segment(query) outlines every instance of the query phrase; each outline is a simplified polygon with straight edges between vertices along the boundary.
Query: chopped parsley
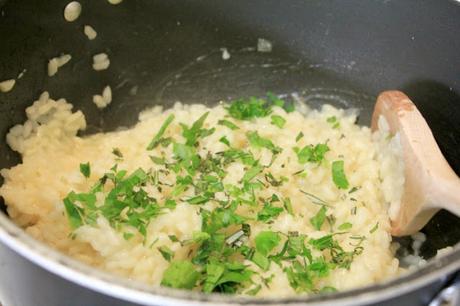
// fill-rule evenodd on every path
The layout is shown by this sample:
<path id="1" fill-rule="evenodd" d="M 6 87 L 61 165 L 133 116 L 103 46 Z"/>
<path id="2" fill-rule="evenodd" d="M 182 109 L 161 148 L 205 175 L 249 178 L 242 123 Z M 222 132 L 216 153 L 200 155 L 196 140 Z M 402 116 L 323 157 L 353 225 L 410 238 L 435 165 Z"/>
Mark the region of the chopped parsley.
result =
<path id="1" fill-rule="evenodd" d="M 195 285 L 199 279 L 200 275 L 191 262 L 183 260 L 185 261 L 173 261 L 169 266 L 164 272 L 161 284 L 163 286 L 181 289 L 192 289 Z"/>
<path id="2" fill-rule="evenodd" d="M 277 126 L 279 128 L 283 128 L 286 123 L 286 119 L 278 115 L 272 115 L 271 118 L 271 124 Z"/>
<path id="3" fill-rule="evenodd" d="M 378 229 L 379 223 L 378 221 L 375 225 L 375 226 L 368 232 L 372 234 L 373 233 Z"/>
<path id="4" fill-rule="evenodd" d="M 248 139 L 251 146 L 258 148 L 265 148 L 269 150 L 274 154 L 279 154 L 282 150 L 281 148 L 275 145 L 274 145 L 272 141 L 266 138 L 260 136 L 257 131 L 251 131 L 247 133 L 246 134 L 246 135 Z"/>
<path id="5" fill-rule="evenodd" d="M 330 123 L 333 129 L 338 129 L 340 127 L 340 123 L 337 118 L 336 116 L 332 116 L 328 118 L 327 117 L 327 122 Z"/>
<path id="6" fill-rule="evenodd" d="M 165 246 L 162 246 L 158 248 L 159 251 L 165 260 L 170 261 L 173 259 L 174 255 L 174 253 L 169 247 Z"/>
<path id="7" fill-rule="evenodd" d="M 326 218 L 326 212 L 327 210 L 325 206 L 322 206 L 315 216 L 311 218 L 310 217 L 310 222 L 315 229 L 319 231 L 321 228 Z"/>
<path id="8" fill-rule="evenodd" d="M 295 141 L 297 142 L 303 138 L 304 136 L 303 132 L 299 132 L 299 133 L 296 137 Z"/>
<path id="9" fill-rule="evenodd" d="M 257 219 L 258 221 L 267 222 L 277 217 L 282 213 L 284 209 L 283 208 L 274 206 L 270 203 L 265 203 L 262 209 L 262 210 L 259 211 L 257 215 Z"/>
<path id="10" fill-rule="evenodd" d="M 326 153 L 330 150 L 327 144 L 318 144 L 314 146 L 312 145 L 308 145 L 301 149 L 297 147 L 294 147 L 293 151 L 297 154 L 298 160 L 299 164 L 304 164 L 308 162 L 319 163 L 323 161 L 324 159 L 325 153 Z"/>
<path id="11" fill-rule="evenodd" d="M 123 155 L 119 148 L 113 148 L 112 153 L 113 154 L 118 158 L 121 159 L 123 158 Z"/>
<path id="12" fill-rule="evenodd" d="M 243 120 L 248 120 L 253 119 L 259 117 L 265 117 L 269 115 L 272 111 L 269 103 L 264 99 L 253 97 L 248 98 L 250 99 L 240 99 L 233 101 L 227 109 L 229 113 L 229 115 L 236 119 Z"/>
<path id="13" fill-rule="evenodd" d="M 83 175 L 84 177 L 89 178 L 91 173 L 91 170 L 89 162 L 85 163 L 81 163 L 80 166 L 80 171 Z"/>
<path id="14" fill-rule="evenodd" d="M 152 150 L 158 146 L 162 141 L 163 138 L 162 138 L 166 130 L 170 124 L 171 124 L 175 117 L 173 114 L 170 114 L 160 128 L 158 132 L 153 138 L 147 147 L 147 150 Z"/>
<path id="15" fill-rule="evenodd" d="M 236 130 L 240 128 L 237 125 L 230 121 L 225 119 L 222 119 L 218 121 L 218 125 L 226 126 L 228 128 L 232 130 Z"/>
<path id="16" fill-rule="evenodd" d="M 275 232 L 271 231 L 261 231 L 255 238 L 255 240 L 256 250 L 263 255 L 266 256 L 280 243 L 281 239 L 279 234 Z"/>
<path id="17" fill-rule="evenodd" d="M 352 228 L 352 224 L 348 222 L 341 224 L 338 228 L 338 230 L 345 231 L 343 230 L 348 230 Z"/>
<path id="18" fill-rule="evenodd" d="M 228 139 L 227 140 L 226 136 L 222 136 L 219 140 L 219 142 L 226 144 L 229 148 L 230 147 L 230 143 Z"/>
<path id="19" fill-rule="evenodd" d="M 340 189 L 346 189 L 349 187 L 349 183 L 346 177 L 344 169 L 344 163 L 343 159 L 338 161 L 334 161 L 332 164 L 332 176 L 334 184 Z"/>

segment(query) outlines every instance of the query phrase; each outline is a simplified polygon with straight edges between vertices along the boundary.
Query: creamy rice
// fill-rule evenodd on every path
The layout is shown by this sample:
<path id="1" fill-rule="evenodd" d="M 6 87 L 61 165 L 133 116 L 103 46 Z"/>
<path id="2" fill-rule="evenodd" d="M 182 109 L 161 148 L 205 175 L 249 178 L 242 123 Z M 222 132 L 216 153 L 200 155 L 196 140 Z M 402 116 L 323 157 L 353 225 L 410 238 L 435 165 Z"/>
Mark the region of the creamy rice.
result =
<path id="1" fill-rule="evenodd" d="M 291 114 L 276 106 L 272 113 L 287 119 L 282 129 L 270 123 L 270 117 L 244 121 L 231 120 L 240 128 L 233 131 L 217 123 L 229 114 L 222 104 L 209 109 L 203 105 L 183 105 L 178 103 L 171 109 L 164 110 L 158 106 L 141 113 L 137 124 L 130 129 L 85 137 L 77 137 L 77 131 L 86 129 L 85 117 L 80 111 L 72 112 L 72 106 L 62 99 L 53 101 L 46 92 L 26 112 L 28 121 L 12 128 L 6 139 L 10 147 L 22 155 L 22 163 L 10 169 L 0 170 L 6 181 L 0 189 L 0 195 L 5 198 L 11 218 L 32 236 L 75 258 L 113 273 L 154 285 L 159 285 L 165 270 L 169 264 L 156 247 L 166 246 L 175 253 L 174 260 L 186 259 L 194 246 L 171 241 L 169 235 L 174 235 L 181 241 L 191 239 L 193 233 L 201 230 L 200 206 L 178 200 L 176 208 L 157 217 L 147 225 L 145 239 L 133 229 L 124 228 L 133 234 L 133 238 L 125 239 L 120 231 L 115 230 L 102 215 L 97 218 L 96 224 L 80 226 L 72 236 L 62 199 L 71 191 L 86 192 L 114 165 L 131 172 L 139 168 L 148 169 L 162 168 L 152 162 L 149 155 L 172 157 L 172 148 L 159 146 L 148 152 L 146 147 L 169 115 L 174 113 L 175 119 L 165 134 L 183 143 L 180 122 L 190 124 L 206 112 L 210 112 L 203 127 L 216 127 L 214 133 L 200 140 L 198 152 L 202 157 L 225 150 L 227 146 L 220 141 L 224 135 L 234 147 L 250 150 L 262 165 L 269 165 L 273 154 L 267 149 L 250 147 L 245 136 L 248 131 L 256 131 L 283 149 L 269 168 L 276 177 L 285 176 L 289 182 L 279 187 L 268 186 L 259 196 L 268 197 L 274 193 L 291 199 L 294 216 L 284 211 L 270 224 L 252 221 L 247 222 L 252 226 L 248 244 L 253 245 L 255 236 L 264 230 L 279 231 L 285 233 L 296 231 L 314 239 L 330 234 L 330 227 L 327 222 L 317 231 L 309 221 L 318 212 L 319 206 L 301 190 L 312 194 L 328 203 L 327 215 L 335 217 L 335 227 L 346 222 L 353 225 L 346 233 L 333 236 L 345 251 L 353 251 L 356 236 L 365 236 L 361 243 L 362 253 L 356 255 L 349 269 L 337 268 L 320 280 L 320 287 L 329 286 L 342 290 L 383 281 L 400 273 L 399 264 L 391 248 L 390 221 L 387 211 L 390 204 L 396 202 L 399 194 L 393 194 L 394 188 L 389 187 L 389 179 L 403 184 L 401 165 L 387 160 L 381 149 L 385 138 L 390 142 L 392 137 L 373 136 L 369 128 L 355 125 L 356 115 L 325 104 L 319 112 L 303 105 Z M 264 271 L 251 261 L 245 259 L 243 263 L 264 277 L 273 276 L 268 286 L 263 286 L 257 295 L 278 297 L 296 294 L 279 265 L 271 264 L 269 271 Z M 293 148 L 325 142 L 331 150 L 325 154 L 325 161 L 319 164 L 313 163 L 299 164 Z M 330 163 L 335 160 L 343 160 L 350 188 L 340 190 L 333 182 Z M 245 173 L 245 167 L 240 161 L 230 164 L 224 179 L 224 184 L 238 184 Z M 86 179 L 79 171 L 80 164 L 87 162 L 91 164 L 91 175 Z M 153 189 L 148 192 L 162 203 L 169 191 L 165 188 L 162 192 Z M 174 182 L 174 173 L 162 176 L 164 182 Z M 122 159 L 111 153 L 115 147 L 123 153 Z M 333 127 L 327 119 L 336 116 L 338 125 Z M 185 196 L 193 196 L 193 187 L 185 192 Z M 307 175 L 293 175 L 303 168 Z M 304 136 L 296 143 L 298 132 L 303 132 Z M 99 193 L 97 202 L 103 201 L 104 195 Z M 312 250 L 314 256 L 322 255 L 320 251 Z M 208 208 L 212 208 L 212 204 L 203 204 Z"/>

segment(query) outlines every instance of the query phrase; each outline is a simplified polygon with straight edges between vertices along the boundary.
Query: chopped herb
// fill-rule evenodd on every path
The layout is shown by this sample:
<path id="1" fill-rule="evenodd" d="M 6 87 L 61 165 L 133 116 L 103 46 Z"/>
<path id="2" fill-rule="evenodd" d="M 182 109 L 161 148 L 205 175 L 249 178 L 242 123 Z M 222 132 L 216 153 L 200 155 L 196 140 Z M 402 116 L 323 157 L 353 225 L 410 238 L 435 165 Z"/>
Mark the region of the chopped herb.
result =
<path id="1" fill-rule="evenodd" d="M 203 291 L 209 293 L 213 291 L 217 284 L 220 278 L 221 278 L 225 271 L 225 266 L 224 264 L 216 263 L 210 263 L 206 265 L 206 278 L 203 287 Z"/>
<path id="2" fill-rule="evenodd" d="M 147 150 L 152 150 L 158 146 L 161 142 L 162 137 L 164 134 L 169 125 L 171 124 L 175 117 L 173 114 L 170 114 L 160 128 L 158 132 L 154 137 L 147 147 Z"/>
<path id="3" fill-rule="evenodd" d="M 279 243 L 281 239 L 279 235 L 275 232 L 271 231 L 261 231 L 255 238 L 255 240 L 256 250 L 262 254 L 262 255 L 267 256 Z"/>
<path id="4" fill-rule="evenodd" d="M 246 134 L 246 135 L 251 145 L 257 148 L 265 148 L 271 151 L 272 151 L 273 154 L 277 154 L 281 152 L 283 150 L 279 147 L 274 145 L 272 141 L 266 138 L 261 137 L 258 133 L 257 131 L 252 131 L 247 133 Z"/>
<path id="5" fill-rule="evenodd" d="M 291 201 L 290 198 L 285 198 L 283 201 L 283 205 L 286 211 L 292 216 L 294 215 L 294 214 Z"/>
<path id="6" fill-rule="evenodd" d="M 269 269 L 270 263 L 269 259 L 259 251 L 255 251 L 253 255 L 251 260 L 258 266 L 263 270 L 266 271 Z"/>
<path id="7" fill-rule="evenodd" d="M 333 129 L 338 129 L 340 127 L 340 123 L 336 117 L 337 116 L 334 116 L 327 118 L 327 122 L 331 124 Z"/>
<path id="8" fill-rule="evenodd" d="M 205 241 L 210 239 L 211 237 L 209 233 L 200 231 L 195 231 L 197 232 L 193 232 L 192 237 L 192 241 L 195 243 L 201 243 Z"/>
<path id="9" fill-rule="evenodd" d="M 230 121 L 228 120 L 222 119 L 218 121 L 218 125 L 226 126 L 227 127 L 232 130 L 236 130 L 240 128 L 237 125 Z"/>
<path id="10" fill-rule="evenodd" d="M 123 232 L 123 237 L 126 241 L 127 240 L 131 239 L 134 235 L 133 233 L 129 233 L 125 232 L 124 234 Z"/>
<path id="11" fill-rule="evenodd" d="M 318 144 L 314 146 L 312 145 L 308 145 L 301 149 L 294 147 L 294 151 L 297 155 L 299 163 L 302 164 L 309 162 L 319 163 L 323 161 L 325 153 L 329 151 L 330 150 L 327 144 Z"/>
<path id="12" fill-rule="evenodd" d="M 356 205 L 355 208 L 354 206 L 351 210 L 351 214 L 353 215 L 356 215 L 357 209 Z"/>
<path id="13" fill-rule="evenodd" d="M 310 217 L 310 222 L 316 230 L 320 230 L 325 220 L 326 216 L 326 212 L 327 210 L 325 206 L 322 206 L 315 216 L 311 218 Z"/>
<path id="14" fill-rule="evenodd" d="M 270 203 L 266 203 L 261 211 L 259 211 L 257 215 L 257 219 L 258 221 L 267 222 L 277 217 L 283 212 L 283 208 L 274 206 Z"/>
<path id="15" fill-rule="evenodd" d="M 332 173 L 333 181 L 338 188 L 341 189 L 347 189 L 349 185 L 349 183 L 345 175 L 344 168 L 344 162 L 345 161 L 342 160 L 338 161 L 334 161 L 332 164 Z"/>
<path id="16" fill-rule="evenodd" d="M 192 289 L 195 285 L 200 276 L 191 262 L 183 260 L 185 261 L 173 261 L 169 266 L 164 272 L 161 284 L 163 286 L 182 289 Z"/>
<path id="17" fill-rule="evenodd" d="M 81 215 L 81 211 L 82 209 L 75 204 L 74 199 L 76 195 L 73 191 L 67 195 L 67 196 L 63 201 L 64 205 L 70 225 L 72 229 L 75 229 L 81 226 L 83 223 Z"/>
<path id="18" fill-rule="evenodd" d="M 330 286 L 326 286 L 320 289 L 320 293 L 330 293 L 337 292 L 337 289 L 334 287 Z"/>
<path id="19" fill-rule="evenodd" d="M 162 247 L 158 247 L 158 249 L 161 254 L 166 261 L 171 261 L 172 258 L 173 260 L 174 254 L 174 253 L 169 247 L 165 246 L 160 246 Z"/>
<path id="20" fill-rule="evenodd" d="M 84 177 L 89 178 L 91 173 L 91 170 L 89 162 L 85 163 L 81 163 L 80 166 L 80 171 L 83 175 Z"/>
<path id="21" fill-rule="evenodd" d="M 359 187 L 352 187 L 349 191 L 348 193 L 350 194 L 355 192 L 361 188 Z"/>
<path id="22" fill-rule="evenodd" d="M 113 148 L 112 153 L 113 154 L 118 158 L 121 158 L 119 159 L 123 158 L 123 155 L 119 148 Z"/>
<path id="23" fill-rule="evenodd" d="M 241 120 L 248 120 L 259 117 L 266 117 L 271 113 L 271 109 L 269 105 L 266 100 L 254 97 L 250 97 L 249 99 L 245 100 L 246 99 L 241 99 L 233 101 L 227 109 L 230 115 L 234 118 Z"/>
<path id="24" fill-rule="evenodd" d="M 227 140 L 226 136 L 224 136 L 219 139 L 220 142 L 225 144 L 230 147 L 230 143 L 228 139 Z"/>
<path id="25" fill-rule="evenodd" d="M 261 289 L 263 287 L 259 284 L 260 285 L 257 285 L 253 288 L 245 292 L 245 294 L 252 296 L 256 295 Z"/>
<path id="26" fill-rule="evenodd" d="M 203 126 L 206 119 L 209 114 L 209 112 L 204 113 L 199 119 L 194 122 L 190 128 L 186 125 L 181 123 L 181 126 L 183 130 L 182 134 L 186 141 L 185 145 L 190 146 L 195 146 L 199 137 L 205 137 L 211 135 L 215 130 L 214 128 L 210 129 L 202 129 Z"/>
<path id="27" fill-rule="evenodd" d="M 298 190 L 302 193 L 308 196 L 308 197 L 313 204 L 320 205 L 328 207 L 330 207 L 330 204 L 329 204 L 325 201 L 315 195 L 302 190 Z"/>
<path id="28" fill-rule="evenodd" d="M 164 157 L 162 158 L 154 156 L 149 156 L 153 163 L 157 164 L 158 165 L 165 165 L 166 163 L 166 161 Z"/>
<path id="29" fill-rule="evenodd" d="M 207 196 L 203 195 L 199 195 L 186 200 L 188 201 L 187 202 L 192 205 L 198 205 L 206 203 L 211 199 Z"/>
<path id="30" fill-rule="evenodd" d="M 260 165 L 257 165 L 247 170 L 244 175 L 242 179 L 243 182 L 249 182 L 259 174 L 263 171 L 264 167 Z"/>
<path id="31" fill-rule="evenodd" d="M 271 92 L 267 92 L 267 97 L 269 102 L 274 105 L 279 107 L 282 108 L 285 106 L 285 101 L 281 99 L 277 96 Z"/>
<path id="32" fill-rule="evenodd" d="M 179 241 L 176 235 L 170 235 L 168 236 L 172 243 L 173 242 L 179 242 Z"/>
<path id="33" fill-rule="evenodd" d="M 175 200 L 169 199 L 168 198 L 165 202 L 164 206 L 167 208 L 172 210 L 176 208 L 177 204 Z"/>
<path id="34" fill-rule="evenodd" d="M 296 137 L 295 141 L 297 142 L 304 137 L 304 136 L 303 132 L 299 132 L 297 136 Z"/>
<path id="35" fill-rule="evenodd" d="M 378 221 L 375 225 L 375 226 L 368 232 L 372 234 L 373 233 L 378 229 L 379 223 Z"/>
<path id="36" fill-rule="evenodd" d="M 342 230 L 348 230 L 352 228 L 352 224 L 348 222 L 341 224 L 338 228 L 338 230 L 344 231 Z"/>
<path id="37" fill-rule="evenodd" d="M 311 239 L 309 242 L 313 247 L 321 251 L 328 248 L 332 248 L 334 242 L 333 239 L 332 235 L 327 235 L 317 239 Z"/>
<path id="38" fill-rule="evenodd" d="M 271 124 L 276 126 L 280 128 L 283 128 L 286 122 L 286 119 L 278 115 L 272 115 L 271 118 Z"/>

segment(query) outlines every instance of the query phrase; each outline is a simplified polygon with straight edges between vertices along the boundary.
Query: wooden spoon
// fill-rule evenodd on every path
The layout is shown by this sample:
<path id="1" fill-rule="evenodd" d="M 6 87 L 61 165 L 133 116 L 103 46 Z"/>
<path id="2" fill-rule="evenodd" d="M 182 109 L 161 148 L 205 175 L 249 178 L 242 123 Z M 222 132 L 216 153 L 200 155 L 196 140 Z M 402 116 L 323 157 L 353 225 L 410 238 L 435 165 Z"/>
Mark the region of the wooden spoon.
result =
<path id="1" fill-rule="evenodd" d="M 439 148 L 427 123 L 412 101 L 403 93 L 399 91 L 387 91 L 380 94 L 377 100 L 372 118 L 372 131 L 378 130 L 378 120 L 381 115 L 385 117 L 392 135 L 399 132 L 405 168 L 404 173 L 405 179 L 404 190 L 399 211 L 391 222 L 393 236 L 400 236 L 412 234 L 420 230 L 439 209 L 444 208 L 460 217 L 460 180 L 445 159 Z"/>

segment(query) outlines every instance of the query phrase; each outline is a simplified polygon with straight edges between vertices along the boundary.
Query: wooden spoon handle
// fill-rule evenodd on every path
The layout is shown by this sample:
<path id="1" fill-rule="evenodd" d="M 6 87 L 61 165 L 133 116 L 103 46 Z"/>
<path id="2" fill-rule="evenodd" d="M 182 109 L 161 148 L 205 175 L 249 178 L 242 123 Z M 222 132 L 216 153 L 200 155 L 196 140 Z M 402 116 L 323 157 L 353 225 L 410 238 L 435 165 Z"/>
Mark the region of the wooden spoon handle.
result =
<path id="1" fill-rule="evenodd" d="M 375 108 L 372 120 L 372 129 L 376 130 L 378 126 L 378 118 L 383 115 L 388 122 L 391 134 L 399 133 L 403 154 L 405 168 L 404 172 L 405 178 L 404 191 L 399 212 L 392 220 L 392 235 L 406 235 L 420 230 L 440 208 L 444 208 L 460 216 L 460 181 L 442 154 L 426 121 L 411 100 L 403 93 L 399 91 L 386 91 L 379 95 Z"/>

